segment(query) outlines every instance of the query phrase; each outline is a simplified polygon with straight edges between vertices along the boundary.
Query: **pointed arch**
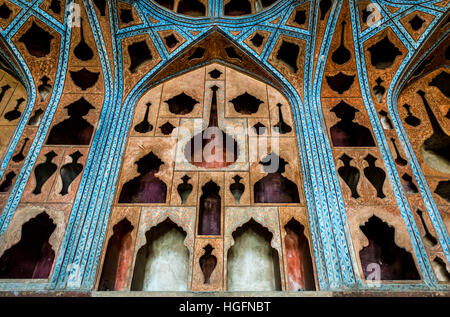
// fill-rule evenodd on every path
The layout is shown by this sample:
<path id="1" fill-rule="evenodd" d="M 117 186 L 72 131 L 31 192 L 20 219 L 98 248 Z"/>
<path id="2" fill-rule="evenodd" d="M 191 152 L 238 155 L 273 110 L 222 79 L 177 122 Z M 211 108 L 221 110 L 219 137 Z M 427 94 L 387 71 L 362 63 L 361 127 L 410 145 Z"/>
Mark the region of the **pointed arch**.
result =
<path id="1" fill-rule="evenodd" d="M 258 78 L 271 85 L 278 88 L 288 100 L 288 102 L 293 109 L 294 116 L 296 123 L 298 133 L 296 139 L 299 146 L 300 160 L 302 168 L 306 170 L 310 169 L 306 160 L 306 151 L 304 147 L 303 138 L 304 128 L 301 128 L 300 120 L 297 114 L 301 111 L 296 107 L 301 107 L 302 103 L 299 95 L 295 88 L 272 67 L 264 64 L 254 57 L 238 44 L 218 28 L 213 28 L 205 33 L 176 56 L 161 63 L 153 69 L 133 87 L 130 93 L 124 97 L 124 101 L 120 111 L 120 117 L 118 126 L 120 127 L 119 135 L 123 136 L 130 131 L 133 111 L 138 101 L 149 89 L 170 78 L 184 73 L 196 67 L 198 68 L 212 61 L 222 63 L 246 73 L 245 68 L 237 60 L 229 57 L 226 51 L 219 51 L 211 52 L 211 59 L 204 58 L 196 61 L 188 67 L 186 63 L 178 62 L 183 58 L 189 57 L 187 52 L 193 52 L 197 44 L 206 39 L 213 34 L 225 43 L 230 43 L 230 46 L 234 48 L 236 54 L 240 55 L 243 60 L 245 59 L 260 72 Z M 316 207 L 311 198 L 306 200 L 309 208 L 311 228 L 317 228 Z M 112 166 L 114 180 L 118 178 L 120 168 L 122 163 L 123 157 L 116 152 L 117 158 Z M 321 248 L 321 241 L 317 239 L 312 239 L 315 253 Z M 124 149 L 126 138 L 121 137 L 117 149 Z M 310 182 L 306 179 L 304 180 L 305 188 L 309 186 Z M 324 270 L 323 266 L 317 264 L 318 270 Z M 309 195 L 313 195 L 312 188 L 307 191 Z M 137 238 L 138 244 L 140 243 L 139 237 Z M 317 260 L 320 257 L 313 257 Z"/>
<path id="2" fill-rule="evenodd" d="M 47 250 L 52 250 L 53 254 L 51 261 L 50 274 L 55 263 L 66 225 L 66 216 L 64 211 L 48 206 L 45 207 L 41 206 L 24 206 L 16 210 L 6 230 L 0 238 L 0 256 L 7 253 L 5 251 L 12 249 L 14 246 L 19 244 L 23 237 L 23 227 L 25 224 L 29 224 L 40 215 L 46 215 L 48 218 L 48 222 L 54 226 L 47 238 Z M 32 234 L 32 232 L 28 232 L 28 234 Z M 29 236 L 25 238 L 29 239 Z"/>
<path id="3" fill-rule="evenodd" d="M 389 89 L 387 102 L 394 127 L 396 129 L 406 155 L 409 159 L 410 165 L 427 210 L 429 216 L 447 260 L 450 261 L 450 244 L 449 227 L 445 224 L 449 218 L 442 219 L 443 213 L 439 212 L 436 202 L 431 193 L 436 188 L 431 188 L 420 164 L 419 165 L 418 153 L 415 153 L 413 146 L 407 133 L 407 125 L 404 124 L 400 115 L 400 111 L 403 110 L 403 104 L 398 103 L 400 97 L 403 91 L 413 84 L 423 76 L 435 70 L 441 66 L 442 59 L 435 58 L 436 51 L 444 51 L 450 35 L 450 31 L 444 27 L 450 23 L 450 14 L 448 11 L 434 24 L 433 29 L 430 30 L 426 40 L 412 53 L 410 58 L 405 63 L 403 69 L 399 69 Z M 420 100 L 419 94 L 415 96 Z M 432 262 L 428 258 L 426 261 Z"/>
<path id="4" fill-rule="evenodd" d="M 226 283 L 228 291 L 278 291 L 282 290 L 282 283 L 281 279 L 282 273 L 278 251 L 270 245 L 274 234 L 268 229 L 252 218 L 251 218 L 235 230 L 232 235 L 234 242 L 233 246 L 227 250 L 226 262 L 227 264 L 227 278 Z M 258 263 L 257 267 L 253 263 Z"/>

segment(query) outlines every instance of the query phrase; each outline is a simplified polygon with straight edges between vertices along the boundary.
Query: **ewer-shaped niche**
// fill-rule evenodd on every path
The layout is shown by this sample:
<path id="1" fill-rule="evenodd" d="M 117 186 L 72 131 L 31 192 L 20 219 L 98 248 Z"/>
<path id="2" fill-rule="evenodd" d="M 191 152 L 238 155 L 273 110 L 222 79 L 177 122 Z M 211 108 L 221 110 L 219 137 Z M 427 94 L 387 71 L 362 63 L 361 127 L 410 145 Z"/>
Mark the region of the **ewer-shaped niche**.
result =
<path id="1" fill-rule="evenodd" d="M 208 126 L 202 131 L 191 138 L 185 146 L 184 154 L 187 160 L 192 164 L 198 167 L 220 169 L 231 165 L 236 162 L 239 151 L 238 145 L 235 139 L 220 128 L 218 122 L 217 97 L 218 86 L 215 85 L 211 87 L 212 93 L 211 107 Z"/>

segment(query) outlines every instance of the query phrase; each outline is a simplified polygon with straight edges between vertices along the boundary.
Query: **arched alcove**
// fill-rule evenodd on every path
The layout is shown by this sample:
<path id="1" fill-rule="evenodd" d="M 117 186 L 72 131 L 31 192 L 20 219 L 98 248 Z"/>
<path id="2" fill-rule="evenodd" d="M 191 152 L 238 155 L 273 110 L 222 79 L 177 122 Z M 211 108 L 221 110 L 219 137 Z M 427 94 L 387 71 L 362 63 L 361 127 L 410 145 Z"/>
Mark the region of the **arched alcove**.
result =
<path id="1" fill-rule="evenodd" d="M 285 239 L 285 243 L 287 267 L 288 284 L 286 288 L 292 291 L 315 290 L 314 272 L 308 240 L 305 235 L 305 227 L 293 218 L 284 226 L 286 232 Z"/>
<path id="2" fill-rule="evenodd" d="M 52 270 L 59 246 L 62 240 L 66 223 L 64 210 L 36 205 L 37 206 L 24 206 L 17 208 L 5 231 L 0 237 L 0 253 L 2 272 L 2 278 L 33 279 L 44 279 L 48 278 Z"/>
<path id="3" fill-rule="evenodd" d="M 132 283 L 131 290 L 158 291 L 186 291 L 188 286 L 189 251 L 184 244 L 186 233 L 169 219 L 168 219 L 149 230 L 146 234 L 146 244 L 137 252 Z"/>
<path id="4" fill-rule="evenodd" d="M 134 228 L 128 219 L 125 218 L 113 226 L 113 234 L 109 240 L 103 265 L 99 287 L 99 291 L 108 290 L 124 290 L 127 280 L 126 280 L 129 263 L 132 258 L 131 249 L 132 251 L 132 240 L 131 233 Z"/>
<path id="5" fill-rule="evenodd" d="M 233 232 L 234 245 L 228 250 L 227 259 L 227 291 L 274 291 L 281 290 L 281 284 L 278 252 L 270 246 L 270 242 L 272 239 L 272 233 L 257 222 L 252 219 Z"/>
<path id="6" fill-rule="evenodd" d="M 362 269 L 366 279 L 375 280 L 378 278 L 381 280 L 419 280 L 420 277 L 415 265 L 412 255 L 407 251 L 396 244 L 395 239 L 395 229 L 376 216 L 373 216 L 363 225 L 359 227 L 368 240 L 368 245 L 363 248 L 359 253 Z"/>
<path id="7" fill-rule="evenodd" d="M 49 239 L 57 226 L 46 212 L 42 212 L 22 225 L 20 241 L 12 246 L 4 252 L 0 258 L 0 279 L 43 279 L 48 278 L 52 267 L 55 256 L 55 252 L 49 243 Z"/>
<path id="8" fill-rule="evenodd" d="M 202 187 L 202 196 L 200 197 L 199 218 L 198 235 L 220 235 L 221 231 L 221 198 L 219 194 L 220 187 L 211 180 Z"/>

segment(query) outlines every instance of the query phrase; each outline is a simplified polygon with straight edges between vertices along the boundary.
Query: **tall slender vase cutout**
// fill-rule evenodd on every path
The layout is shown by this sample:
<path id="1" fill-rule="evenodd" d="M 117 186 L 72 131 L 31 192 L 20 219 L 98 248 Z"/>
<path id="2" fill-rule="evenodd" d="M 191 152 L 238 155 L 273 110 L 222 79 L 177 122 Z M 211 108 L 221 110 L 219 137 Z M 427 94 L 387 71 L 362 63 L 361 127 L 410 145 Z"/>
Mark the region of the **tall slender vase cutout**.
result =
<path id="1" fill-rule="evenodd" d="M 344 64 L 350 60 L 351 54 L 349 50 L 345 47 L 344 40 L 345 27 L 346 23 L 345 21 L 342 21 L 341 26 L 342 27 L 341 34 L 340 46 L 333 52 L 332 57 L 333 62 L 340 65 Z"/>

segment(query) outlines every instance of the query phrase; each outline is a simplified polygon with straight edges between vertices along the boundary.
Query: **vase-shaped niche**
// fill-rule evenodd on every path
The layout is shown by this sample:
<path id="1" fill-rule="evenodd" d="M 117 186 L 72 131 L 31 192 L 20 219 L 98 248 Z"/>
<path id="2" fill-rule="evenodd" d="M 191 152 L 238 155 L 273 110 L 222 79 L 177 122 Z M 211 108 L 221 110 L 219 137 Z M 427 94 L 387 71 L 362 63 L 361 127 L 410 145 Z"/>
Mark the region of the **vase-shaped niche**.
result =
<path id="1" fill-rule="evenodd" d="M 61 167 L 60 172 L 61 177 L 63 186 L 62 185 L 62 189 L 60 193 L 62 195 L 67 195 L 70 184 L 75 180 L 78 175 L 82 172 L 83 166 L 82 164 L 78 163 L 78 159 L 83 155 L 78 151 L 75 152 L 69 155 L 71 157 L 72 161 L 71 163 L 66 164 Z"/>
<path id="2" fill-rule="evenodd" d="M 345 47 L 344 40 L 345 28 L 346 22 L 342 20 L 341 25 L 341 35 L 340 44 L 338 48 L 333 52 L 332 57 L 333 62 L 340 65 L 344 64 L 350 60 L 351 56 L 351 54 L 349 50 Z"/>
<path id="3" fill-rule="evenodd" d="M 211 87 L 212 93 L 211 109 L 208 126 L 202 131 L 191 138 L 186 145 L 184 150 L 184 154 L 187 160 L 192 164 L 198 167 L 220 169 L 231 165 L 235 163 L 237 159 L 239 151 L 238 145 L 235 139 L 220 128 L 218 122 L 217 96 L 218 86 L 215 85 Z"/>
<path id="4" fill-rule="evenodd" d="M 149 122 L 148 119 L 149 115 L 149 111 L 151 104 L 152 103 L 147 103 L 146 105 L 146 109 L 143 120 L 134 127 L 135 131 L 139 132 L 140 133 L 146 133 L 152 131 L 153 127 Z"/>
<path id="5" fill-rule="evenodd" d="M 149 230 L 146 234 L 146 243 L 137 253 L 131 290 L 148 291 L 187 291 L 188 283 L 189 252 L 184 243 L 187 234 L 179 227 L 168 219 Z"/>
<path id="6" fill-rule="evenodd" d="M 52 145 L 89 145 L 94 128 L 86 119 L 82 118 L 87 115 L 91 109 L 95 109 L 91 104 L 82 97 L 80 99 L 65 107 L 67 110 L 69 118 L 68 118 L 57 124 L 51 129 L 47 140 L 47 144 Z"/>
<path id="7" fill-rule="evenodd" d="M 238 175 L 235 175 L 233 178 L 234 182 L 229 187 L 230 190 L 235 200 L 235 204 L 239 204 L 241 198 L 243 194 L 245 189 L 245 185 L 239 182 L 242 180 L 242 177 Z"/>
<path id="8" fill-rule="evenodd" d="M 285 167 L 288 163 L 276 154 L 272 152 L 272 153 L 265 157 L 260 163 L 263 167 L 264 172 L 269 173 L 254 184 L 254 195 L 255 203 L 299 203 L 300 199 L 297 185 L 281 174 L 285 172 Z"/>
<path id="9" fill-rule="evenodd" d="M 48 278 L 54 261 L 55 253 L 52 247 L 49 243 L 49 239 L 56 227 L 51 218 L 44 212 L 25 223 L 22 227 L 21 237 L 19 242 L 4 252 L 0 259 L 0 278 L 9 279 L 43 279 Z"/>
<path id="10" fill-rule="evenodd" d="M 81 37 L 79 42 L 74 49 L 74 53 L 77 58 L 83 61 L 88 61 L 88 60 L 92 59 L 94 54 L 92 50 L 85 40 L 84 35 L 83 24 L 83 20 L 84 19 L 80 18 L 80 35 Z"/>
<path id="11" fill-rule="evenodd" d="M 41 194 L 41 190 L 43 186 L 48 180 L 56 171 L 57 169 L 57 165 L 52 162 L 53 158 L 57 156 L 57 154 L 53 151 L 51 151 L 45 154 L 46 160 L 46 161 L 36 166 L 34 172 L 36 183 L 35 189 L 33 190 L 33 194 L 36 195 Z"/>
<path id="12" fill-rule="evenodd" d="M 369 129 L 355 122 L 353 122 L 355 118 L 355 113 L 359 111 L 342 100 L 340 103 L 333 107 L 330 111 L 335 113 L 335 114 L 340 120 L 334 125 L 330 129 L 331 138 L 334 146 L 347 147 L 362 147 L 375 146 L 375 142 Z"/>
<path id="13" fill-rule="evenodd" d="M 184 204 L 186 204 L 187 200 L 193 189 L 193 185 L 188 183 L 188 181 L 192 178 L 187 175 L 185 175 L 180 179 L 184 182 L 177 186 L 177 191 L 181 199 L 181 203 Z"/>
<path id="14" fill-rule="evenodd" d="M 359 182 L 360 176 L 360 172 L 358 168 L 350 165 L 351 157 L 344 153 L 339 159 L 344 163 L 344 165 L 340 167 L 339 166 L 338 172 L 340 176 L 344 181 L 347 185 L 351 191 L 351 197 L 357 199 L 361 196 L 358 194 L 357 187 Z"/>
<path id="15" fill-rule="evenodd" d="M 211 252 L 215 249 L 209 244 L 203 248 L 205 252 L 204 253 L 201 257 L 200 256 L 199 262 L 204 278 L 204 284 L 210 284 L 210 279 L 211 275 L 215 268 L 217 263 L 217 259 Z"/>
<path id="16" fill-rule="evenodd" d="M 377 197 L 380 198 L 384 198 L 386 197 L 384 193 L 383 192 L 383 186 L 386 178 L 386 174 L 384 170 L 383 169 L 376 166 L 375 165 L 377 158 L 369 154 L 363 159 L 368 163 L 368 165 L 364 170 L 364 174 L 367 179 L 376 190 L 377 192 Z"/>
<path id="17" fill-rule="evenodd" d="M 166 203 L 167 185 L 155 175 L 159 170 L 160 166 L 165 163 L 159 159 L 153 152 L 151 152 L 135 162 L 139 176 L 138 176 L 127 182 L 123 186 L 119 198 L 119 203 Z"/>

